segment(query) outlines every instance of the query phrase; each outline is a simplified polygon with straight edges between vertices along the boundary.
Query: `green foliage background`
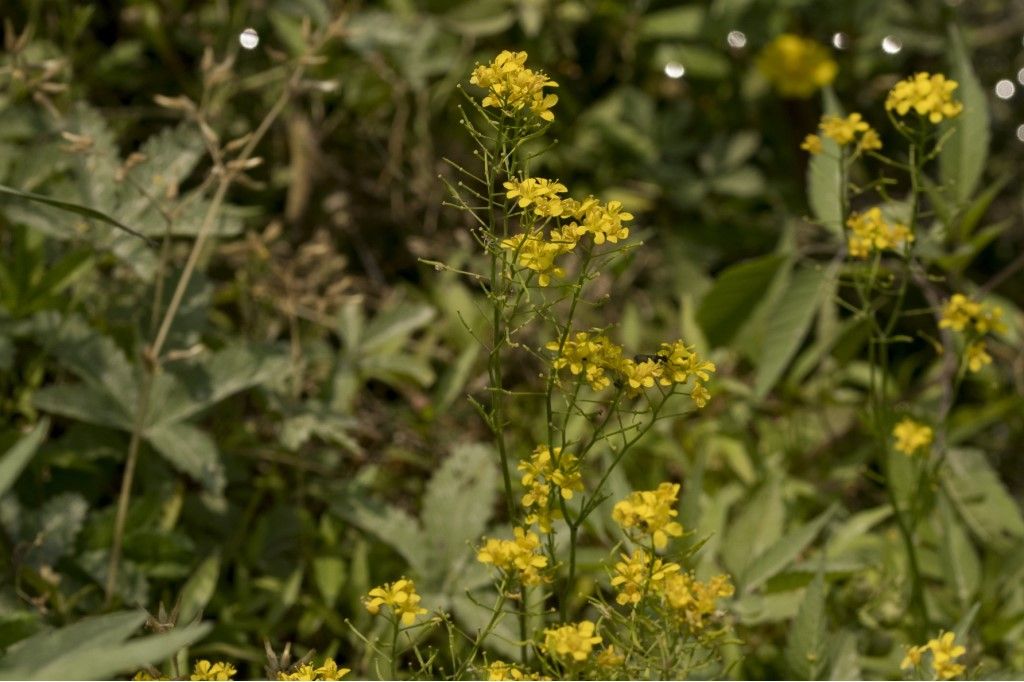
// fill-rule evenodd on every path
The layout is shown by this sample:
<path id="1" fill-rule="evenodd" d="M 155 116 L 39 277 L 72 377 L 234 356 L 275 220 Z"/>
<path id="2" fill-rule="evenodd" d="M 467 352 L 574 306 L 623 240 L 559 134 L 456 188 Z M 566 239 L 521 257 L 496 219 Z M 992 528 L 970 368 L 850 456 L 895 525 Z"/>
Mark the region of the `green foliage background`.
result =
<path id="1" fill-rule="evenodd" d="M 611 480 L 615 499 L 667 479 L 683 481 L 681 521 L 705 541 L 697 570 L 726 570 L 738 584 L 729 612 L 738 639 L 728 677 L 896 677 L 903 644 L 924 641 L 905 626 L 906 566 L 861 414 L 867 388 L 865 326 L 835 304 L 838 233 L 827 158 L 807 159 L 798 146 L 825 109 L 859 110 L 889 139 L 881 101 L 894 81 L 919 69 L 956 76 L 970 113 L 940 161 L 942 184 L 929 195 L 940 237 L 927 242 L 946 291 L 986 285 L 1005 309 L 1011 329 L 993 352 L 996 363 L 965 384 L 949 416 L 948 456 L 933 514 L 919 531 L 934 628 L 959 629 L 983 675 L 1024 672 L 1024 467 L 1024 377 L 1020 103 L 992 98 L 992 84 L 1023 67 L 1024 6 L 999 0 L 857 0 L 712 0 L 705 2 L 505 0 L 333 3 L 316 0 L 86 3 L 10 2 L 0 84 L 0 571 L 0 678 L 120 675 L 172 655 L 231 659 L 248 676 L 262 672 L 265 641 L 336 656 L 363 677 L 378 663 L 345 621 L 370 634 L 376 626 L 359 601 L 370 587 L 405 573 L 416 577 L 426 607 L 447 610 L 470 633 L 486 619 L 467 594 L 491 585 L 470 546 L 502 527 L 498 472 L 486 430 L 467 399 L 484 386 L 479 293 L 471 281 L 420 260 L 473 270 L 476 250 L 462 213 L 443 207 L 445 159 L 471 161 L 456 109 L 472 66 L 504 49 L 523 49 L 560 84 L 557 117 L 534 171 L 627 205 L 644 245 L 598 285 L 619 294 L 614 335 L 638 349 L 682 334 L 720 365 L 706 412 L 661 423 Z M 322 27 L 340 13 L 344 29 L 307 73 L 256 153 L 264 161 L 231 190 L 164 349 L 177 354 L 154 378 L 152 402 L 139 425 L 134 421 L 154 324 L 172 292 L 159 284 L 160 248 L 167 248 L 174 283 L 209 202 L 209 160 L 199 127 L 153 97 L 205 99 L 218 139 L 237 138 L 256 128 L 280 90 L 284 62 L 304 51 L 303 21 Z M 821 99 L 781 100 L 753 68 L 759 47 L 786 30 L 828 43 L 838 30 L 851 36 L 834 87 Z M 943 401 L 927 318 L 908 318 L 898 331 L 916 341 L 893 349 L 894 394 L 908 415 Z M 104 584 L 130 433 L 139 427 L 141 447 L 115 595 L 105 599 Z M 601 589 L 615 530 L 597 520 L 581 563 L 598 580 L 580 585 L 585 594 Z M 204 49 L 234 60 L 220 77 L 202 66 Z M 237 35 L 250 25 L 262 36 L 257 50 L 240 50 Z M 156 197 L 182 207 L 170 233 Z M 891 56 L 877 47 L 885 35 L 900 36 L 904 50 Z M 102 216 L 32 200 L 26 192 L 101 212 Z M 122 651 L 94 669 L 96 646 Z M 686 65 L 684 79 L 664 76 L 669 60 Z M 542 415 L 516 414 L 526 430 L 539 427 Z M 745 31 L 746 47 L 727 47 L 731 30 Z M 62 131 L 90 140 L 82 152 Z M 158 634 L 141 631 L 148 610 Z"/>

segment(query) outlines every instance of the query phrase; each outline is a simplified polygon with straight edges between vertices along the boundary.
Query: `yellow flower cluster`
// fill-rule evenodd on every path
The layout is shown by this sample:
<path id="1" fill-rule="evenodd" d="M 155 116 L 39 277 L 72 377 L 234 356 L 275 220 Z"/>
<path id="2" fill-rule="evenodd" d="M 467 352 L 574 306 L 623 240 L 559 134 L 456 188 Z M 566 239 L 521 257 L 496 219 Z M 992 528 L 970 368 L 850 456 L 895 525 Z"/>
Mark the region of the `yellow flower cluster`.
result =
<path id="1" fill-rule="evenodd" d="M 573 249 L 576 243 L 569 244 L 563 239 L 549 241 L 545 238 L 543 230 L 534 230 L 529 233 L 520 233 L 500 241 L 501 248 L 513 252 L 519 265 L 528 269 L 532 270 L 538 274 L 538 284 L 542 287 L 547 287 L 551 282 L 552 277 L 561 278 L 565 276 L 565 269 L 555 264 L 555 259 Z"/>
<path id="2" fill-rule="evenodd" d="M 939 328 L 949 328 L 957 332 L 964 332 L 968 327 L 972 327 L 979 334 L 985 334 L 989 332 L 1001 333 L 1006 331 L 1006 327 L 1002 320 L 1003 314 L 1002 308 L 981 303 L 967 296 L 957 293 L 952 296 L 944 305 Z"/>
<path id="3" fill-rule="evenodd" d="M 527 53 L 523 51 L 518 52 L 503 51 L 488 65 L 477 65 L 471 76 L 470 83 L 486 89 L 488 93 L 482 101 L 482 106 L 498 108 L 504 114 L 511 117 L 519 116 L 526 109 L 543 121 L 552 121 L 555 117 L 551 110 L 558 100 L 556 95 L 544 92 L 544 88 L 558 87 L 557 83 L 549 79 L 545 73 L 526 68 Z"/>
<path id="4" fill-rule="evenodd" d="M 718 599 L 730 597 L 734 594 L 734 587 L 728 575 L 717 575 L 705 582 L 696 579 L 691 573 L 678 573 L 669 576 L 664 585 L 664 594 L 666 603 L 672 610 L 674 616 L 687 624 L 692 632 L 697 632 L 704 627 L 706 618 L 716 611 Z"/>
<path id="5" fill-rule="evenodd" d="M 232 664 L 224 662 L 212 662 L 204 659 L 196 662 L 192 673 L 189 679 L 194 681 L 199 680 L 222 681 L 231 680 L 237 671 Z"/>
<path id="6" fill-rule="evenodd" d="M 568 367 L 571 373 L 575 376 L 583 372 L 588 383 L 593 390 L 600 391 L 611 385 L 611 379 L 607 376 L 607 371 L 615 371 L 621 366 L 623 349 L 609 340 L 606 336 L 593 334 L 586 332 L 577 332 L 572 339 L 566 339 L 561 352 L 553 361 L 554 370 L 558 370 Z M 559 342 L 553 341 L 545 345 L 547 349 L 555 352 L 559 351 Z"/>
<path id="7" fill-rule="evenodd" d="M 617 591 L 616 602 L 621 605 L 638 604 L 645 596 L 663 593 L 666 579 L 682 570 L 678 563 L 665 562 L 641 549 L 635 549 L 632 555 L 621 554 L 622 560 L 615 565 L 615 574 L 611 580 L 611 584 Z"/>
<path id="8" fill-rule="evenodd" d="M 561 497 L 566 500 L 571 500 L 575 492 L 583 491 L 582 475 L 577 457 L 571 453 L 563 453 L 561 447 L 555 447 L 553 455 L 547 446 L 539 445 L 533 452 L 529 460 L 520 461 L 516 468 L 524 473 L 520 481 L 526 490 L 521 502 L 528 511 L 526 521 L 530 524 L 536 523 L 541 530 L 546 533 L 551 531 L 551 523 L 553 519 L 561 518 L 560 510 L 550 507 L 550 495 L 553 485 L 557 488 Z"/>
<path id="9" fill-rule="evenodd" d="M 302 664 L 290 673 L 279 672 L 276 680 L 308 681 L 331 680 L 340 680 L 351 671 L 350 669 L 339 667 L 333 658 L 327 657 L 321 666 L 316 667 L 309 663 Z"/>
<path id="10" fill-rule="evenodd" d="M 559 182 L 541 178 L 527 177 L 520 180 L 512 180 L 502 183 L 507 190 L 506 195 L 509 199 L 515 200 L 519 208 L 526 209 L 532 206 L 532 211 L 537 215 L 543 217 L 560 217 L 563 213 L 563 208 L 571 208 L 571 203 L 558 196 L 567 192 L 567 188 Z"/>
<path id="11" fill-rule="evenodd" d="M 909 456 L 913 455 L 920 450 L 929 448 L 933 440 L 933 431 L 931 427 L 917 422 L 909 418 L 904 418 L 894 427 L 893 434 L 895 441 L 895 449 Z"/>
<path id="12" fill-rule="evenodd" d="M 683 533 L 682 525 L 672 519 L 679 514 L 675 507 L 680 486 L 672 483 L 662 482 L 656 490 L 638 491 L 631 493 L 627 498 L 616 503 L 612 512 L 613 519 L 626 531 L 635 529 L 642 535 L 650 535 L 655 549 L 663 549 L 667 544 L 669 536 L 680 537 Z"/>
<path id="13" fill-rule="evenodd" d="M 485 539 L 485 543 L 477 555 L 477 561 L 486 564 L 491 564 L 508 575 L 516 577 L 525 585 L 537 585 L 545 582 L 545 577 L 540 571 L 547 566 L 548 559 L 538 551 L 540 547 L 540 540 L 538 535 L 516 526 L 513 540 Z"/>
<path id="14" fill-rule="evenodd" d="M 890 223 L 886 221 L 879 207 L 873 207 L 861 213 L 853 212 L 847 220 L 847 225 L 850 229 L 851 233 L 848 238 L 848 249 L 851 257 L 865 259 L 874 251 L 879 251 L 888 249 L 895 250 L 914 240 L 914 236 L 906 225 L 899 223 Z"/>
<path id="15" fill-rule="evenodd" d="M 952 94 L 959 84 L 941 74 L 930 75 L 926 72 L 921 72 L 899 82 L 890 90 L 885 103 L 886 111 L 892 111 L 901 116 L 905 116 L 912 110 L 922 117 L 927 117 L 932 124 L 938 124 L 943 120 L 955 117 L 961 113 L 963 104 L 952 99 Z"/>
<path id="16" fill-rule="evenodd" d="M 493 681 L 520 680 L 549 680 L 552 678 L 532 672 L 526 672 L 517 665 L 504 662 L 499 660 L 489 664 L 487 668 L 488 680 Z"/>
<path id="17" fill-rule="evenodd" d="M 421 596 L 416 593 L 413 581 L 404 577 L 392 583 L 388 583 L 370 590 L 364 601 L 365 607 L 369 613 L 375 615 L 379 613 L 381 606 L 388 606 L 395 615 L 400 617 L 403 625 L 410 626 L 415 622 L 416 617 L 427 613 L 426 609 L 419 606 Z"/>
<path id="18" fill-rule="evenodd" d="M 901 669 L 915 668 L 920 666 L 924 654 L 930 651 L 932 655 L 931 664 L 936 679 L 949 680 L 965 673 L 965 666 L 955 661 L 967 652 L 965 647 L 955 644 L 955 634 L 951 632 L 942 632 L 939 636 L 928 641 L 925 645 L 908 647 L 906 654 L 900 665 Z"/>
<path id="19" fill-rule="evenodd" d="M 612 669 L 617 668 L 623 665 L 625 661 L 625 656 L 617 651 L 613 644 L 603 648 L 595 657 L 595 662 L 599 668 Z"/>
<path id="20" fill-rule="evenodd" d="M 985 340 L 979 340 L 968 345 L 965 352 L 968 368 L 971 372 L 976 373 L 980 371 L 983 367 L 992 363 L 992 357 L 988 354 Z"/>
<path id="21" fill-rule="evenodd" d="M 804 98 L 810 97 L 817 89 L 830 84 L 834 80 L 839 68 L 824 46 L 812 40 L 797 35 L 785 33 L 779 36 L 764 48 L 757 59 L 757 67 L 782 96 Z"/>
<path id="22" fill-rule="evenodd" d="M 820 136 L 816 134 L 807 135 L 800 147 L 812 154 L 820 154 L 823 149 L 821 136 L 828 138 L 841 147 L 857 142 L 857 151 L 867 151 L 878 150 L 882 148 L 881 140 L 876 130 L 867 123 L 859 113 L 852 113 L 845 117 L 826 115 L 822 117 L 819 126 Z"/>
<path id="23" fill-rule="evenodd" d="M 593 622 L 586 620 L 578 623 L 549 628 L 544 631 L 544 641 L 541 648 L 545 653 L 564 662 L 581 662 L 587 659 L 593 649 L 593 645 L 601 643 L 603 637 L 594 634 L 596 627 Z"/>

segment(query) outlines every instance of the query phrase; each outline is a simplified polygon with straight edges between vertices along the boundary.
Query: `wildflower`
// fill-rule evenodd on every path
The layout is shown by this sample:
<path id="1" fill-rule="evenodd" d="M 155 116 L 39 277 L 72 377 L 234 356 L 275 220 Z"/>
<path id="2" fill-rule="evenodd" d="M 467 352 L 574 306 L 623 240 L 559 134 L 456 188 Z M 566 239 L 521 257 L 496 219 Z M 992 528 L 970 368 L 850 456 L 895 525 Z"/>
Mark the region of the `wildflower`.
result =
<path id="1" fill-rule="evenodd" d="M 667 577 L 680 571 L 681 567 L 673 562 L 664 562 L 659 558 L 653 557 L 642 549 L 637 549 L 631 555 L 621 554 L 623 560 L 615 564 L 615 574 L 610 584 L 618 590 L 616 600 L 619 605 L 638 604 L 645 595 L 660 593 Z"/>
<path id="2" fill-rule="evenodd" d="M 900 665 L 900 669 L 908 669 L 920 665 L 924 653 L 928 652 L 928 647 L 924 645 L 919 646 L 913 646 L 907 647 L 905 656 Z"/>
<path id="3" fill-rule="evenodd" d="M 617 668 L 623 665 L 625 661 L 625 656 L 615 650 L 614 645 L 608 645 L 607 647 L 603 647 L 596 656 L 595 661 L 598 667 L 606 669 L 612 669 Z"/>
<path id="4" fill-rule="evenodd" d="M 694 377 L 701 381 L 708 381 L 711 373 L 716 372 L 716 367 L 713 362 L 702 360 L 692 348 L 687 346 L 680 340 L 670 343 L 662 343 L 658 355 L 664 358 L 665 371 L 659 381 L 664 387 L 674 383 L 683 383 Z"/>
<path id="5" fill-rule="evenodd" d="M 821 137 L 815 134 L 809 134 L 805 136 L 800 148 L 809 152 L 810 154 L 815 155 L 822 153 L 823 149 Z"/>
<path id="6" fill-rule="evenodd" d="M 979 372 L 983 367 L 992 363 L 992 358 L 988 353 L 985 341 L 981 340 L 970 344 L 967 347 L 965 353 L 969 370 L 973 373 Z"/>
<path id="7" fill-rule="evenodd" d="M 507 189 L 506 196 L 510 199 L 517 199 L 518 208 L 526 209 L 532 205 L 536 214 L 543 217 L 557 217 L 563 214 L 563 201 L 558 195 L 567 192 L 567 188 L 561 183 L 542 178 L 534 178 L 528 177 L 521 180 L 513 180 L 507 181 L 502 185 Z"/>
<path id="8" fill-rule="evenodd" d="M 401 617 L 402 624 L 406 626 L 412 625 L 418 615 L 426 614 L 427 610 L 419 606 L 421 596 L 415 592 L 415 586 L 413 581 L 404 577 L 392 583 L 388 583 L 372 589 L 364 599 L 364 604 L 368 612 L 374 615 L 378 614 L 381 606 L 388 606 L 395 615 Z"/>
<path id="9" fill-rule="evenodd" d="M 292 673 L 279 672 L 277 678 L 280 681 L 310 681 L 318 679 L 315 672 L 313 665 L 309 663 L 305 663 L 296 667 Z"/>
<path id="10" fill-rule="evenodd" d="M 926 72 L 921 72 L 899 82 L 890 90 L 885 103 L 886 111 L 893 111 L 900 116 L 906 116 L 912 108 L 922 117 L 926 116 L 931 124 L 938 124 L 945 118 L 953 118 L 960 114 L 963 108 L 963 104 L 952 99 L 952 92 L 958 87 L 958 83 L 940 74 L 931 75 Z"/>
<path id="11" fill-rule="evenodd" d="M 607 370 L 617 370 L 621 364 L 622 348 L 611 342 L 605 335 L 593 335 L 587 332 L 579 332 L 562 344 L 560 355 L 553 360 L 552 365 L 556 371 L 567 367 L 573 375 L 578 375 L 582 372 L 591 389 L 597 391 L 603 390 L 611 385 L 611 380 L 607 375 Z M 559 342 L 553 341 L 544 346 L 549 350 L 559 352 Z"/>
<path id="12" fill-rule="evenodd" d="M 859 149 L 863 151 L 869 151 L 880 150 L 882 147 L 882 143 L 880 137 L 875 129 L 869 127 L 868 130 L 864 131 L 859 144 Z"/>
<path id="13" fill-rule="evenodd" d="M 487 666 L 488 680 L 494 681 L 515 680 L 550 680 L 551 678 L 532 672 L 524 672 L 518 665 L 508 663 L 498 660 L 491 663 Z"/>
<path id="14" fill-rule="evenodd" d="M 763 49 L 757 59 L 757 67 L 783 97 L 809 98 L 816 90 L 829 84 L 833 81 L 838 71 L 838 66 L 823 46 L 812 40 L 786 33 L 779 36 Z"/>
<path id="15" fill-rule="evenodd" d="M 635 217 L 630 213 L 623 211 L 621 202 L 613 200 L 603 205 L 591 196 L 581 202 L 568 203 L 569 212 L 578 222 L 570 222 L 570 227 L 575 230 L 593 235 L 594 243 L 600 245 L 606 242 L 614 243 L 629 237 L 629 228 L 622 224 L 631 220 Z"/>
<path id="16" fill-rule="evenodd" d="M 147 681 L 145 682 L 160 680 L 166 680 L 170 678 L 160 676 L 156 676 L 149 670 L 138 670 L 132 679 L 135 681 Z"/>
<path id="17" fill-rule="evenodd" d="M 955 645 L 955 634 L 951 632 L 941 632 L 939 636 L 928 641 L 925 645 L 908 647 L 900 666 L 902 670 L 920 666 L 924 653 L 931 651 L 931 663 L 934 674 L 937 679 L 948 680 L 963 674 L 965 667 L 954 660 L 966 654 L 965 646 Z"/>
<path id="18" fill-rule="evenodd" d="M 231 680 L 237 671 L 232 664 L 224 662 L 218 662 L 212 663 L 208 660 L 203 659 L 196 662 L 189 680 L 211 680 L 216 681 Z"/>
<path id="19" fill-rule="evenodd" d="M 515 117 L 528 110 L 539 119 L 550 122 L 555 118 L 551 110 L 558 100 L 556 95 L 544 92 L 544 88 L 559 86 L 556 82 L 549 79 L 545 73 L 524 67 L 528 53 L 503 51 L 488 65 L 477 65 L 470 78 L 470 83 L 487 89 L 488 93 L 480 103 L 485 107 L 493 107 L 501 110 L 504 115 Z"/>
<path id="20" fill-rule="evenodd" d="M 595 626 L 593 622 L 587 620 L 574 624 L 569 624 L 544 630 L 544 641 L 541 647 L 544 652 L 554 657 L 565 661 L 569 659 L 576 662 L 585 661 L 593 649 L 593 645 L 601 643 L 603 637 L 594 634 Z"/>
<path id="21" fill-rule="evenodd" d="M 669 536 L 680 537 L 683 533 L 682 525 L 672 519 L 679 514 L 674 507 L 680 486 L 672 483 L 664 482 L 655 490 L 633 492 L 627 498 L 615 504 L 612 514 L 614 520 L 625 530 L 637 528 L 643 535 L 651 535 L 655 549 L 663 549 L 667 544 Z"/>
<path id="22" fill-rule="evenodd" d="M 640 362 L 630 359 L 625 359 L 620 366 L 620 370 L 630 390 L 634 392 L 646 388 L 652 388 L 662 375 L 662 367 L 659 362 L 652 360 L 644 360 Z"/>
<path id="23" fill-rule="evenodd" d="M 846 118 L 830 115 L 823 116 L 819 126 L 824 136 L 834 141 L 841 147 L 851 143 L 857 138 L 858 134 L 865 133 L 871 129 L 870 125 L 864 121 L 860 113 L 851 113 Z"/>
<path id="24" fill-rule="evenodd" d="M 502 240 L 500 244 L 501 248 L 517 254 L 517 261 L 519 265 L 534 271 L 538 273 L 538 283 L 542 288 L 549 285 L 552 277 L 565 277 L 565 270 L 554 263 L 556 258 L 566 252 L 562 244 L 549 242 L 544 239 L 543 231 L 535 230 L 528 234 L 521 233 Z"/>
<path id="25" fill-rule="evenodd" d="M 482 563 L 493 565 L 507 574 L 514 575 L 525 585 L 538 585 L 545 581 L 539 570 L 547 566 L 548 558 L 539 552 L 540 540 L 536 533 L 526 532 L 523 528 L 515 527 L 513 540 L 485 539 L 485 543 L 478 553 L 477 560 Z"/>
<path id="26" fill-rule="evenodd" d="M 848 247 L 851 257 L 866 259 L 870 253 L 876 250 L 895 250 L 915 239 L 907 226 L 900 223 L 890 223 L 885 220 L 879 207 L 874 207 L 862 213 L 852 213 L 846 222 L 851 231 L 848 241 Z"/>
<path id="27" fill-rule="evenodd" d="M 718 599 L 734 595 L 734 588 L 728 575 L 716 575 L 706 582 L 698 581 L 692 574 L 680 573 L 671 576 L 666 580 L 664 591 L 666 603 L 674 611 L 674 615 L 686 623 L 694 633 L 704 627 L 704 619 L 714 613 L 717 608 Z"/>
<path id="28" fill-rule="evenodd" d="M 555 447 L 553 452 L 546 446 L 540 445 L 535 448 L 529 461 L 520 462 L 516 467 L 521 471 L 525 472 L 521 480 L 522 484 L 528 487 L 539 479 L 545 479 L 559 487 L 561 497 L 566 500 L 572 499 L 574 492 L 581 492 L 583 488 L 581 473 L 579 463 L 575 455 L 571 453 L 563 453 L 561 447 Z"/>
<path id="29" fill-rule="evenodd" d="M 909 456 L 913 455 L 920 450 L 929 448 L 933 440 L 933 430 L 929 426 L 916 422 L 909 418 L 905 418 L 894 427 L 893 434 L 896 440 L 895 449 Z"/>
<path id="30" fill-rule="evenodd" d="M 981 303 L 963 294 L 956 293 L 944 305 L 939 324 L 939 328 L 949 328 L 957 332 L 963 332 L 971 325 L 978 334 L 992 332 L 1000 333 L 1006 331 L 1006 325 L 1002 322 L 1003 312 L 1002 308 Z"/>

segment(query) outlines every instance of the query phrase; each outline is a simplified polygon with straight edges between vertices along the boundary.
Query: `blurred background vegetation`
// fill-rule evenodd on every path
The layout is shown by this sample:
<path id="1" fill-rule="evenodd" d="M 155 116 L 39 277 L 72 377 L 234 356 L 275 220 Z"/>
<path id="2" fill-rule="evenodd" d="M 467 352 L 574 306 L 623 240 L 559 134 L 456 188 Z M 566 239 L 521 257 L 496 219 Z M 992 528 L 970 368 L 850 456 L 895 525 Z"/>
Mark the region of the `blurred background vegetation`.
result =
<path id="1" fill-rule="evenodd" d="M 645 244 L 597 285 L 618 292 L 616 335 L 631 348 L 682 335 L 714 353 L 721 371 L 708 412 L 657 428 L 612 483 L 617 493 L 682 479 L 684 525 L 710 537 L 697 562 L 741 576 L 734 617 L 745 655 L 728 673 L 738 677 L 894 675 L 898 661 L 905 586 L 900 552 L 870 468 L 872 446 L 857 417 L 865 391 L 864 336 L 821 291 L 826 281 L 791 276 L 792 262 L 829 264 L 837 244 L 808 218 L 807 157 L 798 147 L 822 114 L 822 97 L 782 98 L 754 67 L 759 50 L 784 31 L 807 36 L 825 45 L 840 67 L 833 89 L 846 110 L 863 112 L 890 141 L 881 103 L 894 82 L 918 70 L 951 72 L 955 36 L 962 36 L 988 104 L 991 147 L 965 241 L 937 255 L 953 288 L 973 281 L 999 297 L 1013 323 L 990 371 L 967 384 L 950 418 L 950 441 L 965 450 L 955 484 L 966 492 L 952 526 L 925 530 L 935 608 L 948 628 L 970 615 L 979 659 L 990 669 L 1024 671 L 1024 523 L 1021 519 L 1024 377 L 1019 310 L 1024 306 L 1020 169 L 1024 147 L 1024 95 L 1006 90 L 1024 87 L 1024 3 L 1017 0 L 710 0 L 703 2 L 580 0 L 421 0 L 335 3 L 316 0 L 79 2 L 12 0 L 4 4 L 4 51 L 0 65 L 0 185 L 99 209 L 153 239 L 148 243 L 95 219 L 7 194 L 0 196 L 0 452 L 7 452 L 0 473 L 0 648 L 115 607 L 148 609 L 161 622 L 210 622 L 192 637 L 191 656 L 232 659 L 247 676 L 261 674 L 265 643 L 336 655 L 361 675 L 372 674 L 371 655 L 345 622 L 374 630 L 359 600 L 370 586 L 415 573 L 427 606 L 448 609 L 469 628 L 479 619 L 463 592 L 488 583 L 466 560 L 487 523 L 501 524 L 485 429 L 467 399 L 483 387 L 478 292 L 470 282 L 420 259 L 473 270 L 477 252 L 462 213 L 444 206 L 448 160 L 470 165 L 472 148 L 459 125 L 461 92 L 473 65 L 504 49 L 523 50 L 559 84 L 558 115 L 534 171 L 626 205 Z M 315 34 L 334 22 L 338 31 L 292 85 L 280 115 L 253 153 L 263 160 L 233 183 L 169 332 L 158 372 L 146 351 L 210 202 L 216 150 L 258 128 Z M 820 564 L 830 585 L 822 663 L 808 669 L 787 652 L 787 631 Z M 935 400 L 934 351 L 925 341 L 895 353 L 895 377 L 909 410 Z M 109 598 L 104 587 L 132 431 L 142 434 L 118 578 Z M 783 539 L 794 549 L 777 571 L 741 580 L 750 558 Z M 599 576 L 612 531 L 595 526 L 589 563 Z M 480 513 L 452 522 L 451 500 L 461 494 Z M 154 397 L 138 424 L 139 386 L 148 376 Z M 965 558 L 949 564 L 937 557 L 949 536 Z M 242 49 L 238 35 L 249 26 L 260 36 L 256 49 Z M 780 314 L 789 322 L 783 340 L 766 331 Z M 422 527 L 448 537 L 445 543 L 418 540 Z M 746 283 L 731 299 L 722 281 Z"/>

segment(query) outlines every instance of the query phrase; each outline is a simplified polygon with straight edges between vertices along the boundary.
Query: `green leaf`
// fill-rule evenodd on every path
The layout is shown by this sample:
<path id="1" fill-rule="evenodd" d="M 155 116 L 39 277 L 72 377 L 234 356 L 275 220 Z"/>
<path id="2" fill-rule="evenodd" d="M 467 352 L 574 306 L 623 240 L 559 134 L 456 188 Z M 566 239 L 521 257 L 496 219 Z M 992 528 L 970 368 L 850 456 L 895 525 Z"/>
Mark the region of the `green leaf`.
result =
<path id="1" fill-rule="evenodd" d="M 363 333 L 359 347 L 360 353 L 369 354 L 390 353 L 402 347 L 412 333 L 428 324 L 434 318 L 436 311 L 431 306 L 420 304 L 401 304 L 388 309 L 375 317 L 366 327 Z"/>
<path id="2" fill-rule="evenodd" d="M 727 568 L 735 575 L 740 575 L 752 559 L 772 545 L 782 534 L 785 517 L 785 507 L 782 499 L 780 485 L 777 477 L 771 476 L 753 493 L 734 522 L 730 525 L 727 536 L 729 541 L 723 544 L 723 559 Z"/>
<path id="3" fill-rule="evenodd" d="M 832 680 L 860 680 L 865 679 L 860 663 L 860 658 L 857 648 L 857 636 L 853 631 L 845 630 L 835 636 L 833 650 L 831 656 L 832 666 L 827 679 Z"/>
<path id="4" fill-rule="evenodd" d="M 0 184 L 0 196 L 12 197 L 44 204 L 88 218 L 99 220 L 115 227 L 143 240 L 151 245 L 155 246 L 155 243 L 143 234 L 100 211 L 77 203 L 65 201 L 30 192 L 22 191 Z"/>
<path id="5" fill-rule="evenodd" d="M 179 617 L 177 622 L 187 624 L 198 618 L 215 593 L 220 572 L 221 559 L 219 553 L 214 553 L 203 561 L 192 574 L 182 589 L 180 597 Z"/>
<path id="6" fill-rule="evenodd" d="M 194 479 L 215 495 L 220 496 L 223 492 L 226 481 L 222 463 L 214 441 L 208 434 L 195 427 L 185 423 L 164 423 L 148 427 L 144 434 L 150 445 L 174 467 Z"/>
<path id="7" fill-rule="evenodd" d="M 425 539 L 416 520 L 400 509 L 356 498 L 343 500 L 335 500 L 334 508 L 341 517 L 391 547 L 407 561 L 415 573 L 423 575 L 431 570 L 429 563 L 430 554 L 425 544 Z"/>
<path id="8" fill-rule="evenodd" d="M 951 77 L 959 83 L 959 87 L 954 93 L 964 105 L 962 113 L 944 125 L 944 132 L 952 131 L 951 137 L 946 141 L 939 155 L 940 176 L 954 204 L 965 204 L 975 192 L 983 174 L 990 144 L 990 132 L 989 115 L 986 94 L 975 73 L 961 33 L 954 24 L 949 29 L 949 45 L 951 57 Z"/>
<path id="9" fill-rule="evenodd" d="M 822 137 L 823 146 L 822 153 L 811 156 L 808 167 L 807 178 L 807 191 L 809 204 L 814 217 L 827 229 L 837 235 L 841 235 L 843 231 L 842 198 L 842 161 L 841 150 L 835 142 L 828 138 Z M 842 110 L 833 90 L 829 87 L 823 90 L 823 106 L 825 114 L 842 116 Z"/>
<path id="10" fill-rule="evenodd" d="M 43 662 L 58 658 L 63 654 L 77 648 L 98 650 L 119 644 L 129 638 L 147 619 L 146 611 L 139 610 L 112 613 L 85 619 L 79 622 L 63 628 L 41 632 L 10 647 L 0 662 L 0 679 L 18 679 L 10 671 L 20 666 L 28 669 L 31 675 L 34 667 Z"/>
<path id="11" fill-rule="evenodd" d="M 639 35 L 641 40 L 657 40 L 695 38 L 699 36 L 703 27 L 706 10 L 698 5 L 688 5 L 649 13 L 641 19 L 639 26 Z"/>
<path id="12" fill-rule="evenodd" d="M 755 377 L 755 395 L 760 399 L 768 394 L 798 350 L 808 331 L 818 306 L 825 282 L 831 273 L 822 268 L 811 269 L 797 269 L 793 275 L 786 290 L 765 326 L 763 343 Z"/>
<path id="13" fill-rule="evenodd" d="M 787 567 L 807 548 L 836 512 L 834 505 L 814 519 L 782 537 L 764 552 L 752 560 L 743 572 L 739 581 L 745 591 L 751 591 Z"/>
<path id="14" fill-rule="evenodd" d="M 773 254 L 745 261 L 729 267 L 720 274 L 701 302 L 696 318 L 712 347 L 726 345 L 749 318 L 756 306 L 761 300 L 778 271 L 787 260 L 785 255 Z"/>
<path id="15" fill-rule="evenodd" d="M 115 428 L 129 432 L 132 427 L 132 417 L 124 412 L 124 408 L 106 393 L 84 384 L 44 386 L 33 394 L 32 403 L 39 410 L 95 425 Z"/>
<path id="16" fill-rule="evenodd" d="M 961 607 L 966 609 L 972 602 L 979 588 L 981 567 L 979 559 L 967 533 L 963 527 L 945 496 L 940 496 L 938 502 L 939 517 L 941 532 L 941 539 L 938 543 L 941 560 L 941 567 L 947 583 L 952 587 Z"/>
<path id="17" fill-rule="evenodd" d="M 337 600 L 346 581 L 346 568 L 343 559 L 337 556 L 320 556 L 313 559 L 312 565 L 314 581 L 327 607 L 333 607 Z"/>
<path id="18" fill-rule="evenodd" d="M 0 496 L 7 492 L 14 484 L 23 470 L 34 455 L 48 433 L 50 423 L 48 419 L 42 419 L 31 432 L 23 436 L 11 447 L 6 451 L 0 461 Z"/>
<path id="19" fill-rule="evenodd" d="M 962 448 L 951 448 L 947 458 L 947 466 L 943 468 L 940 475 L 944 490 L 959 514 L 973 534 L 985 545 L 1001 552 L 1011 551 L 1024 537 L 1024 520 L 1017 502 L 1004 486 L 997 473 L 993 470 L 982 451 Z"/>
<path id="20" fill-rule="evenodd" d="M 828 634 L 825 610 L 826 592 L 823 572 L 820 570 L 805 590 L 804 597 L 789 634 L 785 651 L 786 659 L 792 669 L 801 679 L 816 680 L 824 666 Z"/>
<path id="21" fill-rule="evenodd" d="M 463 444 L 456 447 L 429 482 L 424 496 L 422 516 L 425 536 L 431 556 L 431 564 L 435 574 L 442 577 L 467 556 L 480 540 L 492 513 L 498 491 L 499 471 L 495 463 L 498 455 L 489 447 L 481 444 Z"/>

